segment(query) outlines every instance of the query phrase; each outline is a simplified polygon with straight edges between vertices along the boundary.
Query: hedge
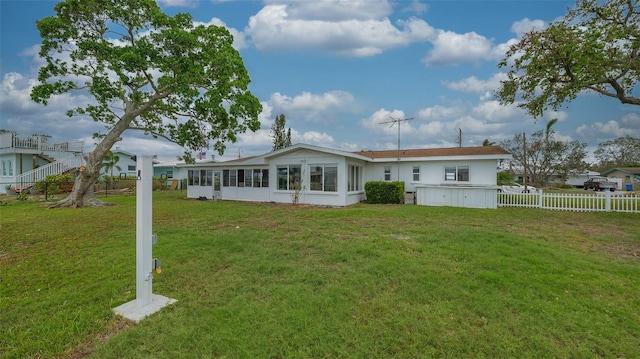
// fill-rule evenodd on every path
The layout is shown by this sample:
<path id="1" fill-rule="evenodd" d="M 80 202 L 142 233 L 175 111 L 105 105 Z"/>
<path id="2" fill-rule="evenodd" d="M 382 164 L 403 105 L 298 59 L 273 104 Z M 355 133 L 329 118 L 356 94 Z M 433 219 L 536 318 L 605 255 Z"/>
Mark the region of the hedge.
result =
<path id="1" fill-rule="evenodd" d="M 365 192 L 367 200 L 367 203 L 378 204 L 398 204 L 402 203 L 404 195 L 404 182 L 373 181 L 365 183 Z"/>

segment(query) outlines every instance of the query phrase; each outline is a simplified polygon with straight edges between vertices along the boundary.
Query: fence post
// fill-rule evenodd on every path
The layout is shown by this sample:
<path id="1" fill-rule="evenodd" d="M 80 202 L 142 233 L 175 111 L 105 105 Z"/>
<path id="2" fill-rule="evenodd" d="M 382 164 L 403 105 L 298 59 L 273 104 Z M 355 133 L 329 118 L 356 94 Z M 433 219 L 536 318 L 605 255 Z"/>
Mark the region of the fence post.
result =
<path id="1" fill-rule="evenodd" d="M 611 191 L 607 189 L 605 191 L 605 210 L 606 212 L 610 212 L 611 210 Z"/>
<path id="2" fill-rule="evenodd" d="M 543 205 L 544 204 L 543 197 L 543 190 L 541 189 L 537 190 L 539 191 L 539 208 L 544 208 Z"/>

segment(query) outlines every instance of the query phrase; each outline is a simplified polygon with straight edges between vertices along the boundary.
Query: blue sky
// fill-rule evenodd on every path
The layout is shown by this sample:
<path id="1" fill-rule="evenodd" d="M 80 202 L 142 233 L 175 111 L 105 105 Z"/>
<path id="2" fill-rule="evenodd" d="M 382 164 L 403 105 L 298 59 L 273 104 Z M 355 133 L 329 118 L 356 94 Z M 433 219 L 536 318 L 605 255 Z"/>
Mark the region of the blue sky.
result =
<path id="1" fill-rule="evenodd" d="M 543 128 L 549 119 L 559 118 L 555 127 L 559 139 L 586 142 L 592 151 L 600 142 L 627 135 L 640 138 L 640 108 L 587 92 L 558 111 L 535 120 L 516 107 L 499 105 L 493 95 L 505 73 L 496 66 L 509 44 L 517 41 L 521 34 L 535 27 L 542 28 L 551 21 L 566 14 L 573 1 L 512 1 L 270 0 L 259 1 L 229 0 L 164 0 L 158 2 L 166 13 L 189 12 L 197 22 L 226 26 L 234 34 L 236 47 L 243 58 L 252 80 L 250 89 L 263 104 L 260 131 L 242 135 L 237 143 L 229 144 L 223 156 L 216 154 L 216 159 L 228 159 L 265 153 L 271 150 L 270 127 L 275 117 L 283 112 L 293 133 L 293 141 L 352 151 L 367 149 L 397 149 L 398 129 L 385 122 L 391 119 L 414 118 L 400 126 L 401 148 L 454 147 L 461 129 L 463 146 L 480 146 L 485 138 L 497 143 L 520 132 L 530 133 Z M 68 118 L 64 113 L 82 98 L 75 94 L 61 96 L 46 107 L 29 101 L 29 92 L 41 62 L 37 55 L 40 38 L 34 22 L 53 13 L 54 1 L 0 0 L 0 128 L 29 133 L 49 134 L 60 139 L 85 141 L 89 150 L 93 146 L 92 133 L 103 128 L 86 117 Z M 169 161 L 181 153 L 181 148 L 163 140 L 154 140 L 135 132 L 126 132 L 119 148 L 133 153 L 153 154 Z"/>

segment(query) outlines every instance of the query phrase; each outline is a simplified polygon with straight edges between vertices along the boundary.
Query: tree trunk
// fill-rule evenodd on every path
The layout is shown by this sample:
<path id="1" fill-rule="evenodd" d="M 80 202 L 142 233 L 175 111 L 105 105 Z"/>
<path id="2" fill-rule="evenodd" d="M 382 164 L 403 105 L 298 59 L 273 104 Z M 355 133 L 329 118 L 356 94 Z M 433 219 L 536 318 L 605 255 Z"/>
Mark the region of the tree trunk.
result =
<path id="1" fill-rule="evenodd" d="M 67 207 L 71 207 L 75 208 L 82 207 L 97 207 L 111 205 L 102 201 L 97 198 L 94 192 L 94 185 L 99 176 L 105 156 L 115 143 L 122 140 L 121 135 L 126 130 L 133 119 L 137 115 L 135 111 L 127 111 L 96 147 L 94 151 L 84 156 L 85 165 L 79 169 L 79 173 L 75 180 L 74 187 L 70 195 L 66 198 L 51 205 L 50 208 Z"/>
<path id="2" fill-rule="evenodd" d="M 85 207 L 97 207 L 113 205 L 102 201 L 97 198 L 94 192 L 94 186 L 98 178 L 102 162 L 102 158 L 98 160 L 97 156 L 95 151 L 85 156 L 86 165 L 80 168 L 76 177 L 72 191 L 68 197 L 53 204 L 48 208 L 70 207 L 74 208 Z"/>

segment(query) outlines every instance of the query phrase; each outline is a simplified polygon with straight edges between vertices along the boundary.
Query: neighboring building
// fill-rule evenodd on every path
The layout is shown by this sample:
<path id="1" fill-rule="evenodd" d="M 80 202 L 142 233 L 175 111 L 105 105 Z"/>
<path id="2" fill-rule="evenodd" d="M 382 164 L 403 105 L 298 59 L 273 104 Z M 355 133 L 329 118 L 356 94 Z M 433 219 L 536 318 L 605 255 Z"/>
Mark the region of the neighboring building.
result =
<path id="1" fill-rule="evenodd" d="M 68 141 L 56 139 L 46 135 L 28 134 L 23 134 L 11 131 L 0 130 L 0 193 L 6 193 L 6 187 L 21 188 L 26 188 L 49 175 L 61 174 L 74 169 L 82 165 L 83 141 Z"/>
<path id="2" fill-rule="evenodd" d="M 118 147 L 111 150 L 114 155 L 118 156 L 118 161 L 115 165 L 113 169 L 113 176 L 116 177 L 132 176 L 136 176 L 136 162 L 134 159 L 135 154 L 122 150 Z M 101 170 L 101 175 L 110 175 L 110 170 L 104 166 L 104 161 Z M 154 158 L 153 163 L 154 165 L 160 163 Z"/>
<path id="3" fill-rule="evenodd" d="M 608 179 L 616 181 L 621 184 L 620 189 L 631 190 L 637 191 L 640 190 L 640 167 L 616 167 L 618 168 L 613 168 L 603 172 L 602 171 L 602 175 L 607 177 Z"/>
<path id="4" fill-rule="evenodd" d="M 550 175 L 547 179 L 546 184 L 564 184 L 569 185 L 580 188 L 583 187 L 584 182 L 588 180 L 590 177 L 600 176 L 600 172 L 590 171 L 585 171 L 584 173 L 576 174 L 571 174 L 567 177 L 566 182 L 563 183 L 562 176 L 558 175 Z"/>
<path id="5" fill-rule="evenodd" d="M 304 144 L 298 144 L 259 156 L 223 162 L 176 165 L 187 169 L 188 184 L 187 197 L 246 201 L 292 203 L 294 196 L 298 196 L 298 203 L 334 206 L 346 206 L 365 200 L 364 183 L 371 181 L 403 181 L 409 198 L 416 198 L 417 204 L 485 208 L 496 208 L 496 177 L 498 160 L 511 159 L 511 154 L 497 146 L 451 148 L 348 152 Z M 301 184 L 302 190 L 295 190 L 296 184 Z"/>

